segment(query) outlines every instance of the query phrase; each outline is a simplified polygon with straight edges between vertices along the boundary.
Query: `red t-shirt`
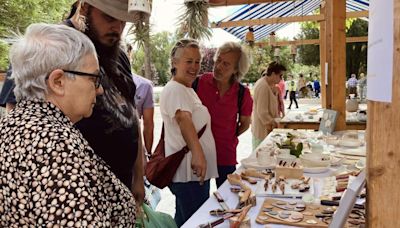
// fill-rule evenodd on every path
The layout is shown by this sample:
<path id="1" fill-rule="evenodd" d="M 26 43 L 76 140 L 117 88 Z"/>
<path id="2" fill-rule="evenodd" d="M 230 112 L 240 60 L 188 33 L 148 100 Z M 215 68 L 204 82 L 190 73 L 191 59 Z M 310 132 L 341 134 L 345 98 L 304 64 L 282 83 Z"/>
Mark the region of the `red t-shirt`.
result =
<path id="1" fill-rule="evenodd" d="M 212 73 L 205 73 L 200 77 L 197 87 L 197 93 L 203 104 L 207 107 L 211 117 L 212 132 L 214 137 L 217 151 L 217 165 L 233 165 L 237 164 L 236 157 L 236 148 L 238 144 L 238 139 L 236 135 L 236 124 L 238 109 L 237 105 L 238 103 L 239 82 L 235 82 L 227 92 L 221 97 L 220 97 L 218 89 Z M 251 116 L 253 101 L 249 89 L 245 86 L 241 109 L 241 116 Z"/>

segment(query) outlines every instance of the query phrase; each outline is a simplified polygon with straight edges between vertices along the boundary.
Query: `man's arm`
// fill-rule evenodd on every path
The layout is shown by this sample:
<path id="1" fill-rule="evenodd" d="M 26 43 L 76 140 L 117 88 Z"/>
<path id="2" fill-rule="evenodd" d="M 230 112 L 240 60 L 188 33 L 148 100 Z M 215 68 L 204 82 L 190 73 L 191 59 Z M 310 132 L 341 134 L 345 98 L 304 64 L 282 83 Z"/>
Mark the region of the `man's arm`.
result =
<path id="1" fill-rule="evenodd" d="M 245 116 L 241 115 L 239 118 L 239 125 L 238 134 L 237 136 L 241 135 L 243 133 L 249 128 L 251 120 L 251 117 L 249 116 Z"/>
<path id="2" fill-rule="evenodd" d="M 147 87 L 146 91 L 147 91 L 145 96 L 142 108 L 143 112 L 143 128 L 144 126 L 143 133 L 144 140 L 145 146 L 146 151 L 147 149 L 147 153 L 151 154 L 152 152 L 153 137 L 154 125 L 154 109 L 153 92 L 153 88 L 151 84 L 148 84 Z"/>
<path id="3" fill-rule="evenodd" d="M 144 182 L 143 175 L 144 177 L 143 160 L 143 147 L 141 135 L 141 129 L 139 125 L 138 128 L 138 149 L 137 156 L 133 169 L 133 180 L 132 187 L 131 191 L 134 196 L 138 206 L 141 206 L 144 200 L 145 193 L 144 186 Z"/>

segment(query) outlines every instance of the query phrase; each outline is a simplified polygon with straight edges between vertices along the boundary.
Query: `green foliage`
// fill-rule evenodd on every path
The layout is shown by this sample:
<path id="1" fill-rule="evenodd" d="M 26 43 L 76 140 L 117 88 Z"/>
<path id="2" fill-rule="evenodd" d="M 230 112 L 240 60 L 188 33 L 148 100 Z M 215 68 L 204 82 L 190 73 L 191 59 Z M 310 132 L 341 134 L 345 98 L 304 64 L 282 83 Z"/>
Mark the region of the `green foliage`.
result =
<path id="1" fill-rule="evenodd" d="M 178 19 L 181 26 L 180 30 L 179 37 L 184 37 L 186 36 L 194 39 L 199 40 L 203 38 L 209 39 L 212 34 L 210 29 L 208 26 L 208 3 L 204 1 L 192 1 L 188 2 L 185 2 L 185 11 Z"/>
<path id="2" fill-rule="evenodd" d="M 276 143 L 277 147 L 281 149 L 288 149 L 290 150 L 290 154 L 296 156 L 297 158 L 301 155 L 303 148 L 303 143 L 294 144 L 293 139 L 296 137 L 290 133 L 287 133 L 287 140 L 281 143 L 283 144 Z"/>
<path id="3" fill-rule="evenodd" d="M 303 74 L 306 81 L 312 81 L 317 77 L 320 81 L 320 67 L 318 66 L 312 66 L 304 65 L 297 63 L 293 65 L 293 67 L 291 73 L 296 77 L 301 73 Z"/>
<path id="4" fill-rule="evenodd" d="M 24 32 L 28 25 L 32 23 L 42 22 L 49 23 L 59 23 L 69 11 L 70 7 L 75 0 L 32 0 L 28 1 L 24 0 L 0 0 L 0 38 L 3 39 L 10 37 L 13 33 Z M 6 70 L 8 63 L 8 49 L 5 44 L 0 44 L 0 70 Z"/>
<path id="5" fill-rule="evenodd" d="M 348 43 L 346 46 L 346 75 L 349 77 L 352 72 L 357 74 L 367 71 L 367 43 Z M 354 19 L 352 23 L 347 30 L 347 37 L 368 36 L 368 22 L 360 19 Z"/>
<path id="6" fill-rule="evenodd" d="M 157 70 L 159 79 L 158 80 L 158 85 L 164 85 L 169 81 L 170 75 L 169 68 L 170 70 L 169 58 L 170 52 L 173 46 L 177 39 L 175 36 L 168 32 L 163 32 L 152 35 L 150 41 L 150 45 L 152 64 L 154 64 Z M 132 66 L 133 71 L 138 74 L 141 74 L 141 69 L 144 63 L 144 57 L 145 57 L 143 48 L 139 48 L 138 50 L 134 51 L 133 55 Z"/>
<path id="7" fill-rule="evenodd" d="M 290 54 L 290 47 L 280 47 L 280 53 L 279 57 L 275 57 L 273 48 L 270 46 L 265 46 L 263 47 L 255 47 L 250 50 L 250 54 L 252 59 L 252 63 L 247 74 L 243 79 L 242 82 L 249 83 L 253 83 L 257 81 L 261 77 L 261 73 L 263 69 L 267 68 L 269 63 L 273 61 L 278 61 L 284 65 L 287 69 L 287 72 L 291 72 L 293 65 L 292 57 Z M 266 42 L 266 40 L 262 40 L 262 41 Z"/>
<path id="8" fill-rule="evenodd" d="M 358 74 L 362 72 L 366 72 L 367 68 L 367 43 L 346 43 L 346 75 L 349 76 L 352 72 Z M 319 66 L 320 62 L 319 57 L 319 45 L 302 45 L 298 47 L 298 60 L 300 64 L 308 65 Z M 357 18 L 359 19 L 347 19 L 345 27 L 346 27 L 346 36 L 351 37 L 368 36 L 368 22 L 364 20 Z M 301 24 L 301 30 L 300 34 L 295 38 L 299 39 L 319 39 L 319 24 L 316 22 L 305 22 Z"/>
<path id="9" fill-rule="evenodd" d="M 298 48 L 298 56 L 297 58 L 300 63 L 305 65 L 309 65 L 318 66 L 320 63 L 319 49 L 319 45 L 299 45 Z M 301 40 L 306 39 L 319 39 L 319 24 L 316 22 L 303 22 L 305 23 L 301 23 L 301 31 L 299 35 L 295 38 Z"/>

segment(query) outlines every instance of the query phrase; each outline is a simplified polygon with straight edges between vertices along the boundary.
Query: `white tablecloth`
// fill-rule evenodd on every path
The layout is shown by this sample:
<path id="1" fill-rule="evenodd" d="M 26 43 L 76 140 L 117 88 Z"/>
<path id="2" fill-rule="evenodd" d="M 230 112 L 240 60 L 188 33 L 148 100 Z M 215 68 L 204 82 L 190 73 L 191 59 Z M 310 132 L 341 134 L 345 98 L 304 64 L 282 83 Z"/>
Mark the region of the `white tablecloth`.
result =
<path id="1" fill-rule="evenodd" d="M 210 197 L 182 227 L 187 228 L 192 228 L 197 227 L 201 224 L 214 221 L 221 217 L 211 216 L 209 213 L 210 210 L 219 209 L 221 208 L 219 204 L 212 194 Z M 224 199 L 227 204 L 231 209 L 236 208 L 238 202 L 238 198 L 237 193 L 232 193 L 230 190 L 231 185 L 226 180 L 220 187 L 218 191 Z M 319 177 L 326 177 L 331 175 L 336 169 L 330 168 L 329 170 L 323 173 L 317 174 L 306 174 L 306 176 L 317 177 L 314 180 L 314 196 L 317 200 L 320 195 L 320 191 L 322 187 L 322 181 Z M 257 202 L 256 206 L 251 208 L 248 215 L 251 219 L 251 227 L 263 227 L 266 225 L 257 224 L 255 220 L 264 201 L 266 197 L 257 197 Z M 270 142 L 271 133 L 260 145 L 260 146 L 264 145 L 268 142 Z M 225 222 L 216 227 L 229 227 L 229 222 L 227 219 Z M 254 193 L 256 189 L 256 185 L 251 185 L 247 182 L 243 182 L 248 186 L 252 188 Z M 276 225 L 271 224 L 270 227 L 292 227 L 294 226 Z M 243 168 L 241 167 L 237 171 L 239 174 Z M 254 152 L 249 156 L 255 156 Z"/>

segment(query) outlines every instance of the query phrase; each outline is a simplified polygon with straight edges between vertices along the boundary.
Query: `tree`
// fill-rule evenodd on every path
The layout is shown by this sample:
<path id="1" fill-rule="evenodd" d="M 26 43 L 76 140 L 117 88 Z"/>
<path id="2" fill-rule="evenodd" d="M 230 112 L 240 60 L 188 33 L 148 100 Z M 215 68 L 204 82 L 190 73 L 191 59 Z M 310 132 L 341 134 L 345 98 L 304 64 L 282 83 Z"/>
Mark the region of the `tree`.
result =
<path id="1" fill-rule="evenodd" d="M 366 72 L 367 68 L 367 43 L 348 43 L 346 46 L 346 74 L 349 78 L 351 73 L 360 74 L 358 73 Z M 368 36 L 368 22 L 364 20 L 360 19 L 356 19 L 352 21 L 352 22 L 346 32 L 348 37 Z"/>
<path id="2" fill-rule="evenodd" d="M 274 61 L 278 61 L 284 65 L 290 73 L 293 65 L 292 59 L 290 55 L 290 47 L 279 47 L 265 46 L 263 47 L 256 47 L 249 49 L 252 63 L 248 72 L 245 77 L 242 81 L 248 83 L 253 83 L 257 81 L 261 77 L 261 73 L 263 69 L 264 69 L 268 66 L 270 62 Z M 279 48 L 280 52 L 279 56 L 274 56 L 274 52 L 275 48 Z M 260 42 L 267 42 L 265 39 Z"/>
<path id="3" fill-rule="evenodd" d="M 319 51 L 319 45 L 302 45 L 298 46 L 298 55 L 297 59 L 301 64 L 308 65 L 318 66 L 320 64 Z M 316 22 L 303 22 L 305 23 L 301 23 L 301 31 L 299 35 L 295 38 L 300 40 L 307 39 L 319 39 L 319 24 Z"/>
<path id="4" fill-rule="evenodd" d="M 170 77 L 170 71 L 169 73 L 170 66 L 169 61 L 169 57 L 172 47 L 176 41 L 176 36 L 169 32 L 165 32 L 157 33 L 151 36 L 150 43 L 150 52 L 153 65 L 154 64 L 158 74 L 158 82 L 155 82 L 156 85 L 165 85 L 168 81 Z M 132 67 L 133 71 L 137 73 L 137 74 L 141 74 L 141 70 L 144 63 L 145 54 L 143 48 L 140 48 L 133 53 Z"/>
<path id="5" fill-rule="evenodd" d="M 32 0 L 28 1 L 24 0 L 0 0 L 0 37 L 2 40 L 0 43 L 0 70 L 4 70 L 7 69 L 8 63 L 8 57 L 9 45 L 6 41 L 13 33 L 24 32 L 27 27 L 32 23 L 42 22 L 49 23 L 59 23 L 69 11 L 70 7 L 75 0 Z"/>

